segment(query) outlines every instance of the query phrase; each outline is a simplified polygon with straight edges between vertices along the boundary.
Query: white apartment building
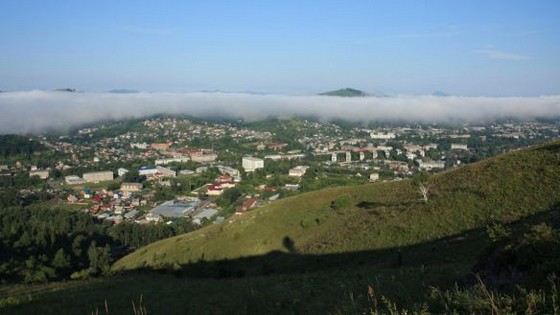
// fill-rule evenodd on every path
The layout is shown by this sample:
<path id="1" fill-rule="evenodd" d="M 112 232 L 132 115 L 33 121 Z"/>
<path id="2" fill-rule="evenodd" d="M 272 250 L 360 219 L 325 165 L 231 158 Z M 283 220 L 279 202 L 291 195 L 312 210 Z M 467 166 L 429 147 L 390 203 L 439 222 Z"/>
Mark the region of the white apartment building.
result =
<path id="1" fill-rule="evenodd" d="M 264 168 L 264 160 L 259 158 L 253 157 L 243 157 L 242 160 L 242 166 L 246 172 L 252 172 L 258 169 L 260 169 Z"/>

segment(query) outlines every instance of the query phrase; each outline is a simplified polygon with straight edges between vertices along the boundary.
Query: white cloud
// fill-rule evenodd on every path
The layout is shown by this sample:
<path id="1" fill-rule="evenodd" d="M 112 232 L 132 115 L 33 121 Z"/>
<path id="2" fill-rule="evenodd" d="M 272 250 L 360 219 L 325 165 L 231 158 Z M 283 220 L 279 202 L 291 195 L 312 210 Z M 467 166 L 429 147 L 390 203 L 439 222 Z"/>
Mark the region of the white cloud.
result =
<path id="1" fill-rule="evenodd" d="M 16 133 L 39 132 L 49 128 L 64 128 L 106 119 L 115 119 L 137 117 L 160 113 L 175 114 L 186 114 L 199 117 L 216 116 L 254 120 L 261 119 L 272 116 L 285 117 L 296 115 L 314 116 L 325 120 L 339 118 L 357 121 L 384 120 L 398 120 L 432 122 L 466 121 L 479 122 L 500 118 L 527 118 L 560 116 L 560 96 L 526 97 L 458 97 L 410 96 L 347 98 L 319 96 L 256 95 L 237 93 L 148 93 L 126 94 L 100 93 L 76 93 L 37 91 L 0 93 L 0 133 Z"/>
<path id="2" fill-rule="evenodd" d="M 524 60 L 528 60 L 533 59 L 529 56 L 501 51 L 493 49 L 481 49 L 479 50 L 475 50 L 476 53 L 481 54 L 485 56 L 490 59 L 501 60 L 519 61 Z"/>

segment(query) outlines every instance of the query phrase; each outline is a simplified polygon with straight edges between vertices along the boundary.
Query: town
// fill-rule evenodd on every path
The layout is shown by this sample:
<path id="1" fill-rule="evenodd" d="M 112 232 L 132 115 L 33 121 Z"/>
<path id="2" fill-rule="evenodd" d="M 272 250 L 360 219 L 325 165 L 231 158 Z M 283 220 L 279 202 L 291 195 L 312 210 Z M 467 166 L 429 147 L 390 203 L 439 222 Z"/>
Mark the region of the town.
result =
<path id="1" fill-rule="evenodd" d="M 87 212 L 98 219 L 118 224 L 124 221 L 140 224 L 173 224 L 176 219 L 187 219 L 195 225 L 220 224 L 257 206 L 300 193 L 326 187 L 382 181 L 397 181 L 423 173 L 443 171 L 509 151 L 557 138 L 560 126 L 558 121 L 507 121 L 473 125 L 465 123 L 459 125 L 415 124 L 352 124 L 345 122 L 324 122 L 305 118 L 275 119 L 253 122 L 207 120 L 188 117 L 155 116 L 150 118 L 98 123 L 63 134 L 46 134 L 24 138 L 41 148 L 41 154 L 3 156 L 0 165 L 0 179 L 18 192 L 12 196 L 21 204 L 40 201 L 63 203 L 71 209 Z"/>

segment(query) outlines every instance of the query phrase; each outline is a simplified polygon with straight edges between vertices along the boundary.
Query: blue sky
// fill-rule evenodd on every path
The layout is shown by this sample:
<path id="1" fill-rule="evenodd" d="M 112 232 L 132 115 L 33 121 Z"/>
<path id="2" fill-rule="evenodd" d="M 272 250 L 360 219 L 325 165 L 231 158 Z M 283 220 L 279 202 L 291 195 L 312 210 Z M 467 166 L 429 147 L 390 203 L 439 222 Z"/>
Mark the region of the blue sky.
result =
<path id="1" fill-rule="evenodd" d="M 39 1 L 3 0 L 0 4 L 0 90 L 43 89 L 70 87 L 92 91 L 126 88 L 153 91 L 186 91 L 207 90 L 248 91 L 295 94 L 309 94 L 341 87 L 356 87 L 367 91 L 391 94 L 429 94 L 438 89 L 456 95 L 521 96 L 560 94 L 560 1 L 476 1 L 432 0 L 398 1 L 289 1 Z"/>

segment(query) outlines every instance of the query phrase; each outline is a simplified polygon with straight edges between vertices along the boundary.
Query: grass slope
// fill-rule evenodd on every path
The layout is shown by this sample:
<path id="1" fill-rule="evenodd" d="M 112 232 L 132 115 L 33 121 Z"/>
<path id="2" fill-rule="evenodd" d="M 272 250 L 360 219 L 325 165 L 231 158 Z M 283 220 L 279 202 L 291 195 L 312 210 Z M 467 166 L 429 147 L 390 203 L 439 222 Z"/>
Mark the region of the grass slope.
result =
<path id="1" fill-rule="evenodd" d="M 361 186 L 336 188 L 303 194 L 282 200 L 254 210 L 223 225 L 215 225 L 187 234 L 156 242 L 138 250 L 116 262 L 113 269 L 117 271 L 141 268 L 167 268 L 171 265 L 182 265 L 199 261 L 210 261 L 260 255 L 273 251 L 279 251 L 308 254 L 344 253 L 411 245 L 435 240 L 484 226 L 491 220 L 514 221 L 530 214 L 548 209 L 560 201 L 560 144 L 553 144 L 514 152 L 433 176 L 429 180 L 433 195 L 428 203 L 423 203 L 414 185 L 409 181 L 370 184 Z M 346 199 L 347 206 L 338 210 L 331 210 L 331 202 L 338 198 Z"/>

